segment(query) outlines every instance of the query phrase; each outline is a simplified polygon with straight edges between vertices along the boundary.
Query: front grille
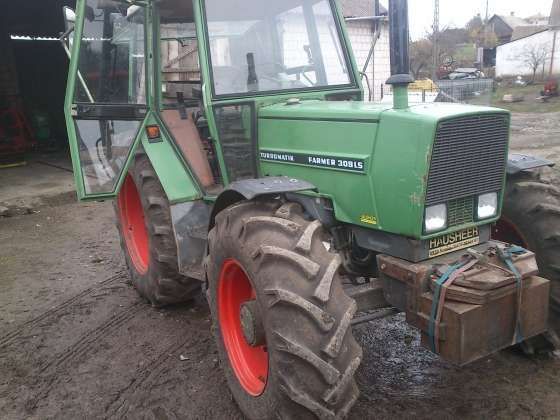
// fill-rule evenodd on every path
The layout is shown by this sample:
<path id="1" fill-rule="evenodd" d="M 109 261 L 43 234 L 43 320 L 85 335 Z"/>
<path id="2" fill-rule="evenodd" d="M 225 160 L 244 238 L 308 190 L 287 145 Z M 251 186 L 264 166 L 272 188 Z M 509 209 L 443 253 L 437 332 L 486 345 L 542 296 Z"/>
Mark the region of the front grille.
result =
<path id="1" fill-rule="evenodd" d="M 452 200 L 447 203 L 448 219 L 448 227 L 453 227 L 471 223 L 475 222 L 474 221 L 474 197 L 469 197 L 460 199 Z"/>
<path id="2" fill-rule="evenodd" d="M 484 193 L 501 191 L 507 158 L 507 153 L 509 129 L 509 116 L 502 114 L 486 114 L 482 115 L 462 117 L 442 122 L 438 126 L 433 149 L 426 196 L 426 206 L 440 204 L 466 197 L 473 197 Z"/>

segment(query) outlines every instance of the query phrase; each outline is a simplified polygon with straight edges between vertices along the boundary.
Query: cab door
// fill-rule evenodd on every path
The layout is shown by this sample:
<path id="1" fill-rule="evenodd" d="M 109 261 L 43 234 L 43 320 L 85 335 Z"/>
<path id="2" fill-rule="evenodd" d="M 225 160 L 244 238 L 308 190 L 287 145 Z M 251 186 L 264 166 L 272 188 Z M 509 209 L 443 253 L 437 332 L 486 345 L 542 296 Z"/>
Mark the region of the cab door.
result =
<path id="1" fill-rule="evenodd" d="M 67 45 L 72 52 L 66 98 L 66 118 L 77 191 L 80 200 L 112 198 L 117 194 L 138 141 L 148 112 L 146 93 L 145 27 L 146 14 L 143 7 L 115 0 L 78 0 L 74 30 L 67 31 Z"/>

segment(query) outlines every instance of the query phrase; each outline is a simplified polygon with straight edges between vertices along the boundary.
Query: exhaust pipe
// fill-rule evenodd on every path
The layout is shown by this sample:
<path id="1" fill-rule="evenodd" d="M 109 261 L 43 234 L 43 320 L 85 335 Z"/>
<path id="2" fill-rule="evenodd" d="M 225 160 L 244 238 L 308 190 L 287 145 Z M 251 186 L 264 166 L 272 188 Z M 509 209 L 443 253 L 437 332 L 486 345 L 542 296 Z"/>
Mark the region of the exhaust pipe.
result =
<path id="1" fill-rule="evenodd" d="M 394 109 L 403 109 L 408 108 L 408 85 L 414 82 L 414 78 L 410 75 L 409 50 L 409 32 L 408 9 L 408 0 L 389 0 L 390 47 L 391 76 L 386 83 L 393 86 Z"/>

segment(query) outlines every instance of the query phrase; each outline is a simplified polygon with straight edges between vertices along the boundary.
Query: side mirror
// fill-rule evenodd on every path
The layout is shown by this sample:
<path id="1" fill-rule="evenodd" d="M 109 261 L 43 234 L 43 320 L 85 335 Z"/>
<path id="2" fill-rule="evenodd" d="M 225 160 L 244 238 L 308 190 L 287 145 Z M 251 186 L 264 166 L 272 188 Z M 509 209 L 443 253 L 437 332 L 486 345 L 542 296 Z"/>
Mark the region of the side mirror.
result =
<path id="1" fill-rule="evenodd" d="M 75 24 L 76 20 L 76 16 L 75 12 L 72 8 L 65 6 L 63 8 L 63 15 L 65 23 L 65 33 L 68 34 L 74 29 Z"/>
<path id="2" fill-rule="evenodd" d="M 126 17 L 129 19 L 133 17 L 138 11 L 142 9 L 142 7 L 135 5 L 128 7 L 126 13 Z"/>
<path id="3" fill-rule="evenodd" d="M 63 46 L 67 52 L 69 55 L 69 53 L 73 39 L 73 33 L 75 25 L 76 19 L 76 15 L 74 10 L 69 7 L 65 6 L 62 8 L 65 25 L 65 32 L 61 35 L 60 40 Z"/>
<path id="4" fill-rule="evenodd" d="M 65 20 L 67 29 L 75 24 L 76 19 L 76 15 L 74 10 L 69 7 L 65 6 L 63 8 L 63 13 Z"/>

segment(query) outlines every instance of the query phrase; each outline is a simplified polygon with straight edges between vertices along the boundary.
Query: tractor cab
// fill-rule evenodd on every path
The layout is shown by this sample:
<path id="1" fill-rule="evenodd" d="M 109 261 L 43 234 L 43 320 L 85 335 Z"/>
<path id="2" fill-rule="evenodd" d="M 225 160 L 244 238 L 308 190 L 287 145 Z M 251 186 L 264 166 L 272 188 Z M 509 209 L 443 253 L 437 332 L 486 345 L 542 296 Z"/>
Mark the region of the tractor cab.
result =
<path id="1" fill-rule="evenodd" d="M 254 0 L 242 3 L 211 0 L 200 2 L 170 0 L 134 3 L 112 0 L 85 0 L 78 3 L 78 22 L 72 11 L 65 11 L 68 28 L 65 47 L 75 55 L 72 64 L 76 78 L 70 78 L 67 103 L 73 152 L 79 167 L 77 173 L 78 194 L 82 200 L 114 197 L 122 184 L 132 151 L 139 144 L 146 117 L 152 117 L 164 123 L 164 129 L 174 140 L 174 145 L 188 163 L 200 195 L 215 196 L 233 181 L 258 177 L 256 130 L 257 109 L 268 103 L 281 101 L 285 98 L 359 99 L 362 93 L 355 66 L 335 2 L 330 0 L 293 0 L 272 4 Z"/>

